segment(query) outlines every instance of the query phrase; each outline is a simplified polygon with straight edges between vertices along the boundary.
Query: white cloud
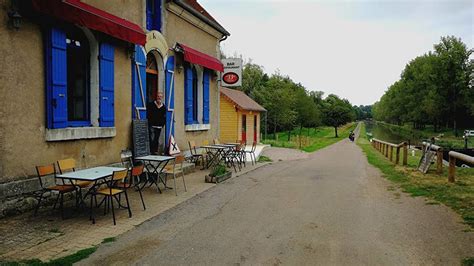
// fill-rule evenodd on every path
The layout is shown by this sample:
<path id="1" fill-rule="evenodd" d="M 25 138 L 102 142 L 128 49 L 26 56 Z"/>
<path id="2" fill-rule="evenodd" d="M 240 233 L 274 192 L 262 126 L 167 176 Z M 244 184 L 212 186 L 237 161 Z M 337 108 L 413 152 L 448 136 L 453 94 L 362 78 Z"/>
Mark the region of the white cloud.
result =
<path id="1" fill-rule="evenodd" d="M 282 74 L 289 75 L 295 82 L 301 82 L 308 90 L 323 90 L 326 94 L 333 93 L 350 100 L 354 104 L 371 104 L 379 99 L 388 86 L 397 80 L 405 65 L 413 58 L 429 51 L 442 35 L 456 35 L 472 48 L 472 35 L 473 3 L 464 1 L 452 2 L 435 1 L 414 3 L 397 1 L 377 2 L 272 2 L 268 1 L 250 2 L 199 1 L 232 35 L 222 45 L 224 50 L 228 55 L 242 54 L 244 58 L 251 58 L 254 62 L 263 66 L 268 73 L 272 73 L 279 69 Z"/>

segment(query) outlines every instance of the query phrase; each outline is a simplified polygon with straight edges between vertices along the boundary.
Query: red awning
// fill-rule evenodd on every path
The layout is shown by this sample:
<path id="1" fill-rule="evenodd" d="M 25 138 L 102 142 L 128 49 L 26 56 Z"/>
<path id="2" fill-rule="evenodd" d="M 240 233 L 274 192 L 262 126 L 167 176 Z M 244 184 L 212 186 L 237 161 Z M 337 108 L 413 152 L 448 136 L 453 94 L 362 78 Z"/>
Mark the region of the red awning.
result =
<path id="1" fill-rule="evenodd" d="M 224 71 L 223 64 L 218 59 L 198 51 L 189 47 L 185 45 L 181 44 L 176 44 L 183 50 L 184 56 L 184 60 L 188 62 L 200 65 L 206 67 L 206 68 L 211 69 L 222 72 Z"/>
<path id="2" fill-rule="evenodd" d="M 35 9 L 40 12 L 66 21 L 84 26 L 91 29 L 99 31 L 128 42 L 143 45 L 145 45 L 146 41 L 146 35 L 140 26 L 129 21 L 116 16 L 90 5 L 83 3 L 79 0 L 50 0 L 46 1 L 42 0 L 33 0 L 32 2 Z"/>

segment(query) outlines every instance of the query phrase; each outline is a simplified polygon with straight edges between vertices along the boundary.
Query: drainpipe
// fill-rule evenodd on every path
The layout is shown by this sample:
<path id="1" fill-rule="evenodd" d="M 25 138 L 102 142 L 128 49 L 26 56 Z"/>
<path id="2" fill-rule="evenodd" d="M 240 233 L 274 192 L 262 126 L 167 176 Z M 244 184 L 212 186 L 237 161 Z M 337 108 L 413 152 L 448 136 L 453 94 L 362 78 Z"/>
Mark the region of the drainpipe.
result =
<path id="1" fill-rule="evenodd" d="M 220 93 L 221 81 L 222 73 L 221 73 L 218 75 L 219 77 L 216 83 L 217 83 L 217 104 L 218 108 L 217 117 L 217 138 L 221 139 L 220 138 Z M 222 56 L 220 47 L 220 43 L 225 40 L 227 39 L 228 35 L 225 35 L 225 33 L 221 39 L 219 39 L 219 43 L 218 47 L 220 60 L 222 59 Z"/>

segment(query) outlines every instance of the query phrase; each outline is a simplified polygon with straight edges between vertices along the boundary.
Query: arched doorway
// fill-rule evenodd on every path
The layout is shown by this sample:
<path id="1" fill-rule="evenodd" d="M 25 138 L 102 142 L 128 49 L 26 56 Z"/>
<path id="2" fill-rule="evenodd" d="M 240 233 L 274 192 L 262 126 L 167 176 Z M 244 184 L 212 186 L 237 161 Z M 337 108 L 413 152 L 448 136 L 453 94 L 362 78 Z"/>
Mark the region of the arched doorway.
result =
<path id="1" fill-rule="evenodd" d="M 159 75 L 157 62 L 156 58 L 152 53 L 148 53 L 147 55 L 146 68 L 146 98 L 148 102 L 153 102 L 156 98 L 157 93 L 159 89 L 158 83 L 159 79 Z"/>
<path id="2" fill-rule="evenodd" d="M 145 68 L 146 76 L 146 92 L 145 90 L 147 104 L 157 99 L 155 98 L 160 91 L 163 95 L 162 101 L 165 106 L 167 106 L 165 95 L 164 84 L 164 75 L 163 60 L 160 54 L 156 50 L 152 50 L 147 53 L 146 60 L 146 70 Z M 160 135 L 158 151 L 160 154 L 164 154 L 166 149 L 165 140 L 165 134 L 167 128 L 163 127 Z"/>

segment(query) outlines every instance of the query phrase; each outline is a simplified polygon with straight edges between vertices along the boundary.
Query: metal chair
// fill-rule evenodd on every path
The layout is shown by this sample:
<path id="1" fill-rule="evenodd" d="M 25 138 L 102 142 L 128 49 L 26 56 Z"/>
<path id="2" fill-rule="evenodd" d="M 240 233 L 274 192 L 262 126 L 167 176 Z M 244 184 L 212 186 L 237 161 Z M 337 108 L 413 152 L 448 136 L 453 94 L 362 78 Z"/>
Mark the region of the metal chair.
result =
<path id="1" fill-rule="evenodd" d="M 245 153 L 248 154 L 246 153 L 250 154 L 252 165 L 256 164 L 256 157 L 255 153 L 257 142 L 254 141 L 252 144 L 251 150 L 244 150 Z"/>
<path id="2" fill-rule="evenodd" d="M 181 173 L 185 191 L 187 191 L 186 184 L 185 185 L 184 170 L 183 165 L 185 160 L 184 156 L 180 155 L 177 155 L 174 160 L 173 165 L 167 165 L 164 169 L 166 174 L 167 173 L 172 173 L 173 175 L 174 185 L 175 195 L 177 196 L 176 175 L 177 174 Z"/>
<path id="3" fill-rule="evenodd" d="M 204 161 L 205 159 L 205 155 L 201 153 L 198 153 L 197 148 L 195 142 L 195 141 L 190 140 L 192 141 L 188 141 L 188 144 L 190 149 L 191 157 L 192 157 L 191 161 L 196 164 L 200 159 L 203 166 L 205 165 Z"/>
<path id="4" fill-rule="evenodd" d="M 58 195 L 54 204 L 53 209 L 55 209 L 57 203 L 59 199 L 60 207 L 61 217 L 64 218 L 63 210 L 64 194 L 67 193 L 73 192 L 77 189 L 72 185 L 67 185 L 62 181 L 63 184 L 51 186 L 47 187 L 45 186 L 43 181 L 43 177 L 53 175 L 56 184 L 56 171 L 54 164 L 43 166 L 36 166 L 37 175 L 38 177 L 41 189 L 35 192 L 35 196 L 37 197 L 38 202 L 35 208 L 34 216 L 36 216 L 45 193 L 50 192 L 57 192 Z"/>
<path id="5" fill-rule="evenodd" d="M 114 208 L 114 198 L 120 206 L 118 207 L 123 207 L 127 209 L 130 217 L 132 217 L 132 214 L 130 206 L 126 187 L 122 188 L 117 188 L 116 185 L 120 183 L 124 183 L 124 181 L 128 175 L 128 169 L 119 171 L 114 171 L 111 179 L 106 182 L 107 186 L 106 188 L 100 189 L 92 193 L 96 195 L 103 195 L 104 199 L 102 200 L 101 204 L 105 202 L 104 211 L 104 215 L 110 206 L 112 210 L 112 212 L 114 225 L 116 225 L 115 213 Z M 116 195 L 120 195 L 124 192 L 127 204 L 127 207 L 121 205 L 120 202 Z M 94 219 L 92 216 L 92 196 L 91 198 L 91 220 L 94 221 Z"/>
<path id="6" fill-rule="evenodd" d="M 60 174 L 67 173 L 65 172 L 75 171 L 76 166 L 76 162 L 74 159 L 70 158 L 67 159 L 59 160 L 58 159 L 57 163 L 59 170 Z M 78 187 L 83 188 L 91 186 L 94 183 L 90 181 L 75 181 L 73 184 Z"/>
<path id="7" fill-rule="evenodd" d="M 134 187 L 139 193 L 142 203 L 143 209 L 146 210 L 146 209 L 143 197 L 142 192 L 143 187 L 140 186 L 141 180 L 141 176 L 144 172 L 144 164 L 140 165 L 134 166 L 130 168 L 130 176 L 127 181 L 120 181 L 115 184 L 114 185 L 115 188 L 123 189 L 127 189 L 131 187 Z"/>

